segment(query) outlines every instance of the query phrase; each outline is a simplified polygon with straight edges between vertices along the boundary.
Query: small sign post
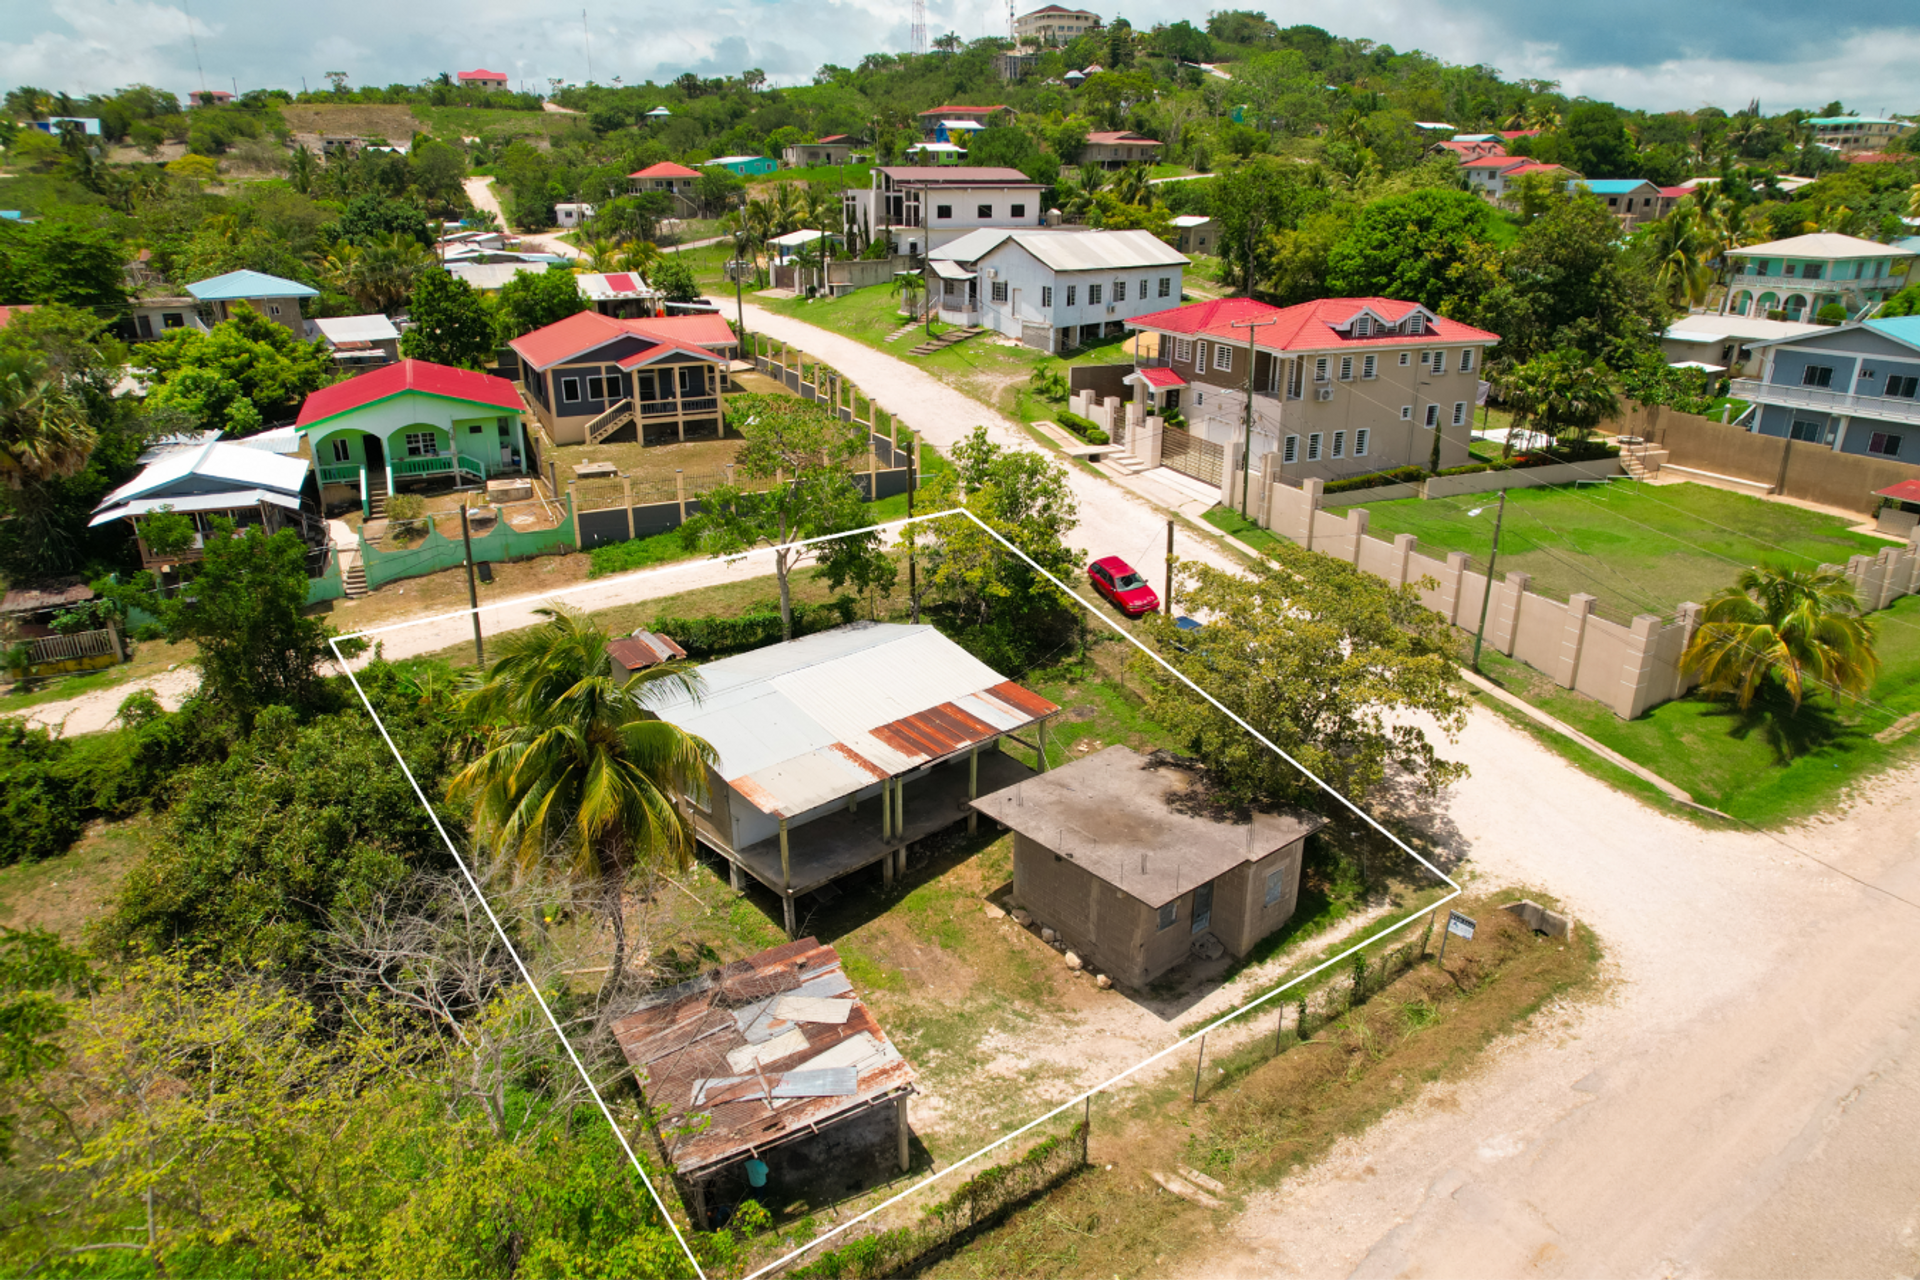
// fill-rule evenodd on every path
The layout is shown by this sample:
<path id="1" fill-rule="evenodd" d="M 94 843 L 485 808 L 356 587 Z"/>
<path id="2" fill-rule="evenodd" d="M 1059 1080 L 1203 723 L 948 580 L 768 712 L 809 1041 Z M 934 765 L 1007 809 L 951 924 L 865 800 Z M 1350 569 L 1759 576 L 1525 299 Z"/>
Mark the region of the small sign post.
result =
<path id="1" fill-rule="evenodd" d="M 1476 922 L 1471 918 L 1451 909 L 1443 938 L 1437 963 L 1444 964 L 1444 957 L 1449 937 L 1453 935 L 1461 936 L 1468 941 L 1474 937 Z"/>

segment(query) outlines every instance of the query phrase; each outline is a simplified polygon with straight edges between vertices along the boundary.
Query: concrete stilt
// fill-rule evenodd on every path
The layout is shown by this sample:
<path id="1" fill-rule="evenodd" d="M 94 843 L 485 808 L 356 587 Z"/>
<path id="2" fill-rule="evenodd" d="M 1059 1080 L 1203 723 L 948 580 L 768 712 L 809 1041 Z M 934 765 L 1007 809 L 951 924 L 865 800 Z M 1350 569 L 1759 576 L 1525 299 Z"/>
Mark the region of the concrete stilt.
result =
<path id="1" fill-rule="evenodd" d="M 898 1158 L 900 1170 L 905 1173 L 908 1169 L 910 1156 L 909 1145 L 910 1132 L 909 1121 L 909 1095 L 903 1093 L 897 1100 L 897 1130 Z"/>

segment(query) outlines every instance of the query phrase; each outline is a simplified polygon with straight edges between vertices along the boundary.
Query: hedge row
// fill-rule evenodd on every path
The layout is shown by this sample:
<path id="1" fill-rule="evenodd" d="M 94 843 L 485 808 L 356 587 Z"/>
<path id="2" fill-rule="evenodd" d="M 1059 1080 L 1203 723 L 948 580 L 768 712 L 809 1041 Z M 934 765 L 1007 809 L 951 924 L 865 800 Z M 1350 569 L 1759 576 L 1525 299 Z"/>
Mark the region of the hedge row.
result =
<path id="1" fill-rule="evenodd" d="M 1323 492 L 1329 494 L 1402 483 L 1417 483 L 1427 478 L 1427 471 L 1422 467 L 1410 465 L 1381 472 L 1367 474 L 1329 482 L 1323 487 Z"/>
<path id="2" fill-rule="evenodd" d="M 691 658 L 702 659 L 753 649 L 783 640 L 782 620 L 776 602 L 763 602 L 741 616 L 684 618 L 663 615 L 654 619 L 650 629 L 675 640 Z M 855 619 L 857 602 L 853 596 L 841 596 L 823 604 L 792 604 L 791 611 L 795 638 L 851 623 Z"/>
<path id="3" fill-rule="evenodd" d="M 1111 442 L 1110 435 L 1091 421 L 1063 410 L 1054 415 L 1054 419 L 1088 444 L 1107 444 Z"/>

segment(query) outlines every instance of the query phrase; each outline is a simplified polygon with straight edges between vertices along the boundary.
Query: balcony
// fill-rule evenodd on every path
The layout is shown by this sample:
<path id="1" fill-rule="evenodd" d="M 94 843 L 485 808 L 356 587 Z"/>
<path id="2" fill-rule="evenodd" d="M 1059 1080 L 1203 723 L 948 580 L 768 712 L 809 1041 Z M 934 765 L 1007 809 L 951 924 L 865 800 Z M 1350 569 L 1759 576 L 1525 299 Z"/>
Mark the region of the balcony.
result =
<path id="1" fill-rule="evenodd" d="M 1795 292 L 1811 295 L 1824 294 L 1858 294 L 1864 291 L 1886 290 L 1895 286 L 1896 278 L 1887 276 L 1858 279 L 1836 279 L 1825 276 L 1810 278 L 1793 276 L 1741 273 L 1732 277 L 1727 288 L 1732 292 L 1750 291 L 1754 293 L 1771 292 L 1785 294 Z"/>
<path id="2" fill-rule="evenodd" d="M 1867 395 L 1854 395 L 1830 389 L 1764 382 L 1751 379 L 1734 379 L 1731 395 L 1763 404 L 1776 405 L 1892 422 L 1920 425 L 1920 401 L 1905 398 Z"/>

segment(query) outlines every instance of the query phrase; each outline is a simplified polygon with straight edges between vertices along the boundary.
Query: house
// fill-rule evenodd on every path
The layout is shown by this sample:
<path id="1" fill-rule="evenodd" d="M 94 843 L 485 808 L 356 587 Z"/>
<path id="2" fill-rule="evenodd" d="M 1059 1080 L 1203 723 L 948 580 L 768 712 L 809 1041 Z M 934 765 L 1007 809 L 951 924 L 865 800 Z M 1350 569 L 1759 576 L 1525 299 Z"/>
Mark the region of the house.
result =
<path id="1" fill-rule="evenodd" d="M 1682 199 L 1693 194 L 1693 189 L 1683 186 L 1658 187 L 1659 196 L 1654 219 L 1664 219 L 1672 213 Z"/>
<path id="2" fill-rule="evenodd" d="M 1086 146 L 1082 153 L 1081 162 L 1109 170 L 1122 168 L 1135 163 L 1151 164 L 1156 162 L 1163 144 L 1158 141 L 1130 131 L 1098 131 L 1089 134 Z"/>
<path id="3" fill-rule="evenodd" d="M 940 124 L 956 120 L 970 122 L 985 127 L 996 113 L 1007 112 L 1010 118 L 1013 113 L 1011 108 L 1003 105 L 985 106 L 946 105 L 936 107 L 917 113 L 924 136 L 933 137 L 936 129 Z"/>
<path id="4" fill-rule="evenodd" d="M 719 1226 L 717 1213 L 749 1198 L 835 1203 L 909 1167 L 909 1099 L 915 1090 L 915 1073 L 854 988 L 835 949 L 809 936 L 738 960 L 642 998 L 634 1011 L 613 1021 L 610 1027 L 644 1097 L 649 1130 L 697 1229 Z"/>
<path id="5" fill-rule="evenodd" d="M 1042 226 L 1044 187 L 1013 168 L 954 165 L 950 167 L 884 166 L 873 169 L 869 187 L 848 190 L 843 199 L 847 225 L 860 227 L 876 237 L 889 236 L 894 252 L 918 256 L 982 227 L 1019 228 Z"/>
<path id="6" fill-rule="evenodd" d="M 698 668 L 699 692 L 669 691 L 653 708 L 660 717 L 706 740 L 717 753 L 703 797 L 690 798 L 698 840 L 728 862 L 736 889 L 750 876 L 783 898 L 788 935 L 797 933 L 796 899 L 879 863 L 889 884 L 910 843 L 945 829 L 965 815 L 964 801 L 1018 781 L 1032 771 L 997 748 L 1005 735 L 1035 729 L 1045 742 L 1044 722 L 1060 708 L 997 673 L 930 626 L 859 623 L 703 664 Z"/>
<path id="7" fill-rule="evenodd" d="M 1763 363 L 1759 379 L 1735 379 L 1731 394 L 1756 404 L 1753 432 L 1826 446 L 1835 452 L 1920 464 L 1920 316 L 1869 320 L 1823 329 L 1815 334 L 1753 344 Z"/>
<path id="8" fill-rule="evenodd" d="M 1004 50 L 994 54 L 994 71 L 1005 82 L 1016 82 L 1030 74 L 1037 68 L 1039 61 L 1039 54 L 1035 52 L 1018 52 L 1010 50 Z"/>
<path id="9" fill-rule="evenodd" d="M 517 275 L 523 273 L 542 273 L 552 268 L 550 264 L 544 261 L 532 262 L 518 260 L 503 262 L 457 261 L 444 264 L 448 273 L 468 284 L 472 288 L 484 292 L 496 292 Z"/>
<path id="10" fill-rule="evenodd" d="M 1653 183 L 1640 179 L 1579 179 L 1570 180 L 1569 189 L 1583 187 L 1604 201 L 1608 209 L 1625 229 L 1632 229 L 1657 218 L 1661 197 L 1661 189 Z"/>
<path id="11" fill-rule="evenodd" d="M 197 301 L 193 297 L 172 294 L 135 295 L 130 301 L 128 319 L 132 341 L 144 341 L 163 336 L 173 330 L 184 328 L 206 333 L 209 326 Z"/>
<path id="12" fill-rule="evenodd" d="M 946 141 L 922 142 L 906 148 L 904 153 L 916 166 L 961 165 L 966 157 L 966 149 L 962 144 Z"/>
<path id="13" fill-rule="evenodd" d="M 554 206 L 557 225 L 564 229 L 576 228 L 595 215 L 595 206 L 590 203 L 574 202 L 561 202 Z"/>
<path id="14" fill-rule="evenodd" d="M 15 649 L 8 664 L 13 673 L 38 677 L 106 668 L 128 660 L 128 651 L 117 620 L 109 612 L 99 628 L 79 631 L 54 627 L 61 615 L 95 600 L 95 592 L 77 576 L 56 579 L 29 586 L 10 586 L 0 598 L 0 648 Z"/>
<path id="15" fill-rule="evenodd" d="M 726 322 L 715 314 L 621 319 L 587 310 L 514 339 L 509 344 L 520 361 L 528 405 L 556 445 L 592 444 L 621 439 L 656 443 L 722 435 L 728 357 L 739 342 Z"/>
<path id="16" fill-rule="evenodd" d="M 77 126 L 84 135 L 91 137 L 97 137 L 102 135 L 100 120 L 96 118 L 54 116 L 39 120 L 32 120 L 25 122 L 25 126 L 49 135 L 58 136 L 63 132 L 63 126 L 69 124 Z"/>
<path id="17" fill-rule="evenodd" d="M 231 101 L 234 95 L 228 91 L 201 89 L 188 92 L 189 107 L 199 107 L 223 105 Z"/>
<path id="18" fill-rule="evenodd" d="M 1908 250 L 1838 233 L 1813 233 L 1726 251 L 1735 264 L 1722 307 L 1728 314 L 1764 316 L 1796 322 L 1817 316 L 1823 307 L 1836 302 L 1853 318 L 1906 285 L 1916 255 Z"/>
<path id="19" fill-rule="evenodd" d="M 1214 451 L 1245 443 L 1248 376 L 1253 392 L 1252 457 L 1257 461 L 1272 453 L 1285 477 L 1333 479 L 1430 462 L 1435 432 L 1441 433 L 1441 466 L 1465 465 L 1484 352 L 1499 336 L 1437 315 L 1414 302 L 1381 298 L 1332 298 L 1280 308 L 1246 298 L 1226 298 L 1139 316 L 1128 327 L 1158 335 L 1157 355 L 1140 358 L 1129 381 L 1151 414 L 1176 410 L 1186 418 L 1188 434 Z"/>
<path id="20" fill-rule="evenodd" d="M 662 315 L 662 295 L 636 272 L 610 272 L 606 273 L 582 273 L 576 276 L 577 287 L 599 314 L 619 318 L 638 318 Z"/>
<path id="21" fill-rule="evenodd" d="M 345 371 L 356 372 L 389 364 L 399 359 L 399 332 L 388 317 L 382 313 L 360 316 L 325 318 L 307 321 L 309 339 L 317 338 L 328 344 L 336 365 Z"/>
<path id="22" fill-rule="evenodd" d="M 629 175 L 631 193 L 640 194 L 651 191 L 659 191 L 690 198 L 701 175 L 696 170 L 671 162 L 659 162 Z"/>
<path id="23" fill-rule="evenodd" d="M 219 439 L 216 431 L 207 438 L 154 450 L 147 465 L 131 479 L 106 495 L 94 509 L 89 528 L 125 519 L 133 528 L 144 568 L 162 572 L 199 559 L 214 519 L 227 518 L 241 528 L 258 527 L 271 534 L 283 528 L 295 529 L 310 549 L 323 552 L 328 540 L 318 489 L 309 458 Z M 159 511 L 178 512 L 191 518 L 196 530 L 187 549 L 162 553 L 148 546 L 142 531 L 143 520 Z"/>
<path id="24" fill-rule="evenodd" d="M 840 165 L 848 163 L 856 140 L 848 135 L 836 134 L 821 138 L 816 141 L 796 143 L 784 148 L 782 156 L 784 163 L 790 167 L 808 167 L 824 165 Z"/>
<path id="25" fill-rule="evenodd" d="M 1056 5 L 1048 5 L 1016 17 L 1014 31 L 1017 43 L 1033 42 L 1043 46 L 1062 45 L 1081 35 L 1098 28 L 1103 24 L 1100 16 L 1090 11 L 1072 10 Z"/>
<path id="26" fill-rule="evenodd" d="M 928 253 L 926 264 L 927 297 L 944 322 L 987 327 L 1038 349 L 1056 353 L 1124 333 L 1128 321 L 1181 299 L 1183 269 L 1190 260 L 1146 231 L 1013 230 L 990 228 L 974 231 Z"/>
<path id="27" fill-rule="evenodd" d="M 1466 135 L 1433 143 L 1429 148 L 1429 155 L 1449 155 L 1462 162 L 1491 157 L 1504 158 L 1508 155 L 1504 142 L 1496 135 Z"/>
<path id="28" fill-rule="evenodd" d="M 1670 364 L 1705 365 L 1739 377 L 1752 357 L 1754 344 L 1800 337 L 1822 331 L 1823 325 L 1770 320 L 1760 316 L 1699 314 L 1685 316 L 1670 324 L 1663 333 L 1662 348 Z"/>
<path id="29" fill-rule="evenodd" d="M 722 168 L 740 177 L 756 176 L 774 173 L 778 170 L 778 162 L 769 157 L 754 155 L 728 155 L 705 162 L 706 166 Z"/>
<path id="30" fill-rule="evenodd" d="M 1904 137 L 1915 128 L 1914 122 L 1891 119 L 1851 116 L 1811 118 L 1804 123 L 1812 130 L 1816 144 L 1844 152 L 1883 151 L 1896 139 Z"/>
<path id="31" fill-rule="evenodd" d="M 508 88 L 508 77 L 506 73 L 483 69 L 458 72 L 455 78 L 460 87 L 490 90 L 504 90 Z"/>
<path id="32" fill-rule="evenodd" d="M 1286 923 L 1296 908 L 1306 838 L 1326 824 L 1326 819 L 1303 811 L 1249 812 L 1227 818 L 1188 801 L 1208 790 L 1200 772 L 1159 755 L 1144 757 L 1123 745 L 1115 745 L 971 802 L 973 808 L 1014 831 L 1014 900 L 1091 966 L 1122 984 L 1140 989 L 1193 954 L 1206 955 L 1209 935 L 1237 959 Z"/>
<path id="33" fill-rule="evenodd" d="M 685 650 L 669 637 L 642 629 L 608 643 L 605 650 L 619 668 L 631 674 L 666 662 L 684 660 L 687 656 Z"/>
<path id="34" fill-rule="evenodd" d="M 1170 219 L 1177 233 L 1176 248 L 1186 254 L 1213 254 L 1218 228 L 1211 217 L 1202 215 L 1180 215 Z"/>
<path id="35" fill-rule="evenodd" d="M 521 415 L 525 409 L 513 383 L 503 378 L 414 359 L 405 359 L 311 393 L 304 402 L 294 424 L 315 462 L 323 500 L 329 510 L 357 506 L 370 518 L 383 515 L 386 497 L 397 488 L 478 485 L 495 476 L 521 473 L 528 455 Z"/>
<path id="36" fill-rule="evenodd" d="M 306 337 L 306 328 L 299 303 L 302 299 L 319 297 L 319 291 L 307 285 L 251 270 L 239 270 L 189 284 L 186 291 L 203 309 L 210 324 L 230 319 L 233 305 L 244 303 L 260 314 L 288 328 L 297 336 Z"/>
<path id="37" fill-rule="evenodd" d="M 937 143 L 953 143 L 963 148 L 970 144 L 974 135 L 985 130 L 988 126 L 979 120 L 969 119 L 956 119 L 935 121 L 926 141 Z"/>
<path id="38" fill-rule="evenodd" d="M 1563 166 L 1539 162 L 1523 156 L 1489 155 L 1462 162 L 1461 169 L 1471 190 L 1489 202 L 1502 205 L 1511 203 L 1515 187 L 1521 177 L 1534 174 L 1546 174 L 1558 181 L 1580 178 L 1578 173 Z"/>

